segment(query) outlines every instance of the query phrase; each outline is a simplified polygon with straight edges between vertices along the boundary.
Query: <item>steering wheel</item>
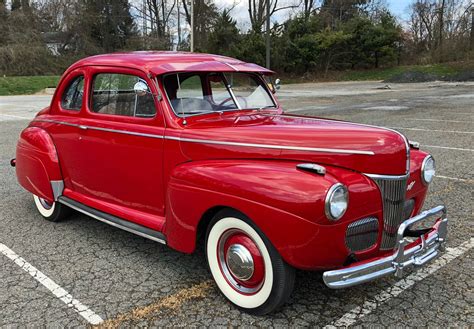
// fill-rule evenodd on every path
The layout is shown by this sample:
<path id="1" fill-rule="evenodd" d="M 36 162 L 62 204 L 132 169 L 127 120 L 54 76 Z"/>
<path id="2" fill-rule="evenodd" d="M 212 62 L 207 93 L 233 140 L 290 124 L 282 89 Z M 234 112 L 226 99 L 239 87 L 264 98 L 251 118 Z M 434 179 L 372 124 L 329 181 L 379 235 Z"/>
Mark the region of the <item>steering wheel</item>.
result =
<path id="1" fill-rule="evenodd" d="M 238 100 L 239 104 L 245 108 L 247 105 L 247 103 L 244 97 L 240 96 L 235 96 L 236 100 Z M 218 104 L 218 106 L 219 108 L 224 106 L 224 104 L 228 103 L 228 102 L 233 100 L 233 98 L 232 97 L 228 97 Z M 245 103 L 245 107 L 244 105 Z"/>

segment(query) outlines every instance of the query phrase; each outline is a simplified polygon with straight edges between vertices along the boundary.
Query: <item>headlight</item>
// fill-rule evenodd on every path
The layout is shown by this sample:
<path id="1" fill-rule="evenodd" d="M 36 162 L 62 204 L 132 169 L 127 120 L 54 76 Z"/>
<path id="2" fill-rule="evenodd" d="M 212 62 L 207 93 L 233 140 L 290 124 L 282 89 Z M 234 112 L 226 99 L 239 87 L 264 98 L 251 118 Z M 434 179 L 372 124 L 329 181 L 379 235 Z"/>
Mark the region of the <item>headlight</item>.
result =
<path id="1" fill-rule="evenodd" d="M 435 163 L 434 158 L 430 155 L 428 155 L 424 160 L 422 164 L 421 171 L 422 180 L 425 185 L 430 184 L 433 179 L 435 175 Z"/>
<path id="2" fill-rule="evenodd" d="M 327 218 L 334 221 L 339 220 L 343 216 L 347 209 L 348 205 L 348 190 L 344 185 L 340 183 L 335 183 L 329 190 L 326 197 L 325 202 L 325 211 Z"/>

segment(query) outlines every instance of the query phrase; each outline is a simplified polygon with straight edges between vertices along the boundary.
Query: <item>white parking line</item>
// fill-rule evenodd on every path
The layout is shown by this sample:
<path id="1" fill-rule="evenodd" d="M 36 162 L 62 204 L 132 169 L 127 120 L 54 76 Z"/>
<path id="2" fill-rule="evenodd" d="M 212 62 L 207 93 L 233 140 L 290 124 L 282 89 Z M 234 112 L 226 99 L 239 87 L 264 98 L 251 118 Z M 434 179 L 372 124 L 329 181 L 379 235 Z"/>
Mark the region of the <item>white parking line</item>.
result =
<path id="1" fill-rule="evenodd" d="M 4 116 L 9 117 L 22 119 L 26 120 L 30 120 L 33 118 L 29 118 L 15 115 L 4 114 L 0 114 L 0 116 Z"/>
<path id="2" fill-rule="evenodd" d="M 438 175 L 436 175 L 436 178 L 446 179 L 451 180 L 465 182 L 473 182 L 473 180 L 457 178 L 444 176 Z"/>
<path id="3" fill-rule="evenodd" d="M 428 145 L 423 144 L 420 146 L 424 147 L 433 148 L 447 149 L 452 150 L 466 151 L 470 152 L 474 152 L 474 149 L 457 148 L 455 147 L 446 147 L 442 146 Z"/>
<path id="4" fill-rule="evenodd" d="M 380 304 L 385 302 L 392 298 L 396 297 L 406 290 L 412 287 L 415 283 L 424 279 L 437 271 L 458 257 L 462 255 L 474 247 L 474 238 L 471 239 L 463 243 L 459 246 L 455 248 L 447 248 L 446 252 L 434 262 L 428 266 L 421 268 L 381 292 L 372 298 L 366 301 L 360 306 L 354 308 L 337 320 L 326 326 L 323 328 L 347 327 L 353 325 L 365 316 L 373 312 Z"/>
<path id="5" fill-rule="evenodd" d="M 65 303 L 68 307 L 72 308 L 80 315 L 92 325 L 97 325 L 104 321 L 100 316 L 95 313 L 88 307 L 72 297 L 69 293 L 40 271 L 18 255 L 12 250 L 3 244 L 0 243 L 0 252 L 29 274 L 36 280 L 49 290 L 55 296 Z"/>
<path id="6" fill-rule="evenodd" d="M 434 119 L 430 119 L 412 118 L 407 118 L 407 120 L 422 121 L 440 122 L 444 122 L 459 123 L 470 123 L 473 121 L 468 121 L 450 120 Z"/>
<path id="7" fill-rule="evenodd" d="M 425 129 L 419 128 L 401 127 L 390 127 L 388 128 L 394 129 L 411 130 L 418 131 L 437 132 L 451 133 L 470 134 L 474 134 L 474 131 L 462 131 L 444 130 Z"/>

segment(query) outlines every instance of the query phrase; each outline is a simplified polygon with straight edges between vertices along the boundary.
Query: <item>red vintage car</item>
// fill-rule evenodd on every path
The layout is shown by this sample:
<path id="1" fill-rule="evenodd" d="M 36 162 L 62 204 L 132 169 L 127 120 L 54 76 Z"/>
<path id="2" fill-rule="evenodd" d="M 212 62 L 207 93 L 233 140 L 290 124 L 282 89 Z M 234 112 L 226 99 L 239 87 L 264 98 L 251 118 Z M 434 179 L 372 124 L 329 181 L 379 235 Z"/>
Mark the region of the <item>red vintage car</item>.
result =
<path id="1" fill-rule="evenodd" d="M 313 117 L 285 115 L 274 95 L 276 86 L 270 82 L 273 72 L 257 65 L 222 56 L 173 52 L 133 52 L 94 56 L 76 62 L 63 75 L 49 107 L 41 110 L 20 136 L 16 156 L 12 161 L 20 184 L 33 195 L 37 209 L 44 218 L 51 221 L 60 221 L 73 209 L 103 222 L 164 244 L 181 252 L 192 253 L 198 245 L 204 245 L 210 271 L 223 295 L 235 305 L 254 314 L 263 314 L 273 311 L 285 302 L 294 287 L 295 269 L 324 271 L 324 283 L 331 288 L 347 287 L 392 274 L 401 276 L 405 267 L 423 265 L 443 251 L 447 232 L 446 209 L 441 205 L 421 213 L 428 187 L 435 173 L 434 159 L 396 130 Z"/>

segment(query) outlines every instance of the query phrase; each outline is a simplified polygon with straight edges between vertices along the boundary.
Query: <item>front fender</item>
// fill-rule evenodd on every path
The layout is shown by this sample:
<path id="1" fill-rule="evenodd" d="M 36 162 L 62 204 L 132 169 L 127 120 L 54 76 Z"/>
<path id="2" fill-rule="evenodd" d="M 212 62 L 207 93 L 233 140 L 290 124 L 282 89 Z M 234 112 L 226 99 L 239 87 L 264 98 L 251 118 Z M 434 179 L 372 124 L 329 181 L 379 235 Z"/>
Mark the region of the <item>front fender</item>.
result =
<path id="1" fill-rule="evenodd" d="M 374 184 L 363 175 L 337 168 L 330 170 L 338 175 L 327 172 L 324 176 L 296 169 L 296 162 L 286 161 L 214 160 L 190 162 L 178 166 L 172 171 L 167 194 L 167 220 L 166 231 L 167 241 L 170 246 L 183 252 L 191 252 L 195 249 L 197 228 L 204 213 L 211 208 L 222 206 L 235 209 L 245 214 L 260 228 L 287 262 L 295 267 L 308 269 L 338 265 L 346 259 L 347 253 L 344 243 L 345 228 L 350 221 L 377 212 L 377 201 L 380 197 Z M 324 199 L 329 188 L 338 181 L 346 182 L 353 202 L 359 206 L 349 208 L 341 220 L 336 223 L 328 221 L 324 213 Z M 367 198 L 360 197 L 360 188 L 372 195 Z M 314 252 L 327 250 L 331 252 Z"/>
<path id="2" fill-rule="evenodd" d="M 17 145 L 16 156 L 16 173 L 19 184 L 30 192 L 49 201 L 54 201 L 54 195 L 51 185 L 51 181 L 61 181 L 62 177 L 59 165 L 59 162 L 55 146 L 51 137 L 45 130 L 37 127 L 29 127 L 22 131 Z"/>

